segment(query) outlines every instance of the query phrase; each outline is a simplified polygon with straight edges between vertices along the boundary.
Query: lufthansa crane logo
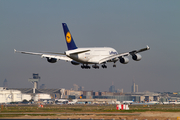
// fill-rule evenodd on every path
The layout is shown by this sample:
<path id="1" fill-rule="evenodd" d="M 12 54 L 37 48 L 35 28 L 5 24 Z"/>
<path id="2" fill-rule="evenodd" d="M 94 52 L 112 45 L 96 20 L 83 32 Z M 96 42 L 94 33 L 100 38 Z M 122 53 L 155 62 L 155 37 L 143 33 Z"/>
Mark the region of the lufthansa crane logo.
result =
<path id="1" fill-rule="evenodd" d="M 66 35 L 66 39 L 67 43 L 70 43 L 71 41 L 71 36 L 70 32 L 67 32 Z"/>

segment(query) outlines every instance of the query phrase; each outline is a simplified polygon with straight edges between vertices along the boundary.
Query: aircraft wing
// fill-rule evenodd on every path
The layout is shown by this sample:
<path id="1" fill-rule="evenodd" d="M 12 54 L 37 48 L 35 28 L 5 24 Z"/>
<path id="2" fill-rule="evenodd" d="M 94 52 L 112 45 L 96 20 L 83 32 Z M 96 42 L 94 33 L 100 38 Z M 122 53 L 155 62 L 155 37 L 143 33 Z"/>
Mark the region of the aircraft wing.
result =
<path id="1" fill-rule="evenodd" d="M 116 59 L 116 60 L 120 58 L 117 57 L 125 56 L 129 56 L 129 55 L 128 51 L 127 53 L 123 53 L 115 55 L 110 56 L 102 59 L 99 61 L 99 65 L 100 64 L 104 62 L 112 60 L 110 61 L 112 61 Z"/>
<path id="2" fill-rule="evenodd" d="M 18 51 L 14 49 L 14 52 L 16 52 L 24 54 L 37 55 L 41 56 L 41 58 L 54 58 L 58 60 L 72 61 L 72 59 L 64 55 L 66 54 L 62 53 L 56 53 L 50 52 L 40 53 L 30 52 L 22 51 Z"/>
<path id="3" fill-rule="evenodd" d="M 150 49 L 150 47 L 148 46 L 145 48 L 143 48 L 139 50 L 135 50 L 130 52 L 122 53 L 110 56 L 107 57 L 100 60 L 99 63 L 100 64 L 104 62 L 111 61 L 115 61 L 115 62 L 121 57 L 123 57 L 136 54 L 137 53 L 145 51 Z"/>

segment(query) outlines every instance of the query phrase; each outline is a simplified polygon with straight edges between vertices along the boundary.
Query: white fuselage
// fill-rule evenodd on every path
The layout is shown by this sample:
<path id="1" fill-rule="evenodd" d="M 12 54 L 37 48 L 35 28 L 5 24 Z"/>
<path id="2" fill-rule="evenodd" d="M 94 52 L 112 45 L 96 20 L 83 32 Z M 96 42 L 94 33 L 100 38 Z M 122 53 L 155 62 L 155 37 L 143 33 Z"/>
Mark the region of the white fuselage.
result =
<path id="1" fill-rule="evenodd" d="M 129 104 L 134 102 L 132 101 L 123 101 L 123 105 L 124 103 Z"/>
<path id="2" fill-rule="evenodd" d="M 108 47 L 100 47 L 96 48 L 80 48 L 72 50 L 65 51 L 66 56 L 67 56 L 76 61 L 81 63 L 88 64 L 94 64 L 98 63 L 101 59 L 106 58 L 106 57 L 118 54 L 118 53 L 115 49 Z"/>

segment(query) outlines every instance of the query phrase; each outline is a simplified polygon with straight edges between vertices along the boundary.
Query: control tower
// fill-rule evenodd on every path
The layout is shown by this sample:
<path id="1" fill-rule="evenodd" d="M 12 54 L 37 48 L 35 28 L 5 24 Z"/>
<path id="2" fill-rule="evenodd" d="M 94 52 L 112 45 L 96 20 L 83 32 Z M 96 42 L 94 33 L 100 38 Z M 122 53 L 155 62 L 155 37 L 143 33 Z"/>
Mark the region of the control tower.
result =
<path id="1" fill-rule="evenodd" d="M 28 79 L 28 81 L 32 83 L 34 87 L 33 88 L 33 93 L 35 93 L 35 89 L 39 88 L 38 87 L 38 82 L 40 81 L 40 77 L 38 73 L 33 73 L 33 78 Z"/>

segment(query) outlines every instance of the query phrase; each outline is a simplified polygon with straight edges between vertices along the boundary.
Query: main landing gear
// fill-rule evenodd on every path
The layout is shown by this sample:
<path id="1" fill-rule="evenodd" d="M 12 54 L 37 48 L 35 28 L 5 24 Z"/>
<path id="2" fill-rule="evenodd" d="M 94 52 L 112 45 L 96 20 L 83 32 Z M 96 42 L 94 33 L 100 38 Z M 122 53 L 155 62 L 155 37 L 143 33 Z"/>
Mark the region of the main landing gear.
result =
<path id="1" fill-rule="evenodd" d="M 87 65 L 89 64 L 84 65 L 85 64 L 81 65 L 81 68 L 84 69 L 90 69 L 91 67 Z M 93 67 L 91 68 L 99 69 L 99 66 L 97 64 L 95 64 L 91 66 Z M 104 69 L 107 68 L 107 67 L 104 63 L 101 67 Z M 114 65 L 113 66 L 114 68 Z M 115 66 L 116 68 L 116 65 Z"/>
<path id="2" fill-rule="evenodd" d="M 94 67 L 92 68 L 99 69 L 99 65 L 98 67 L 96 64 L 91 67 Z M 106 68 L 108 67 L 104 64 L 100 67 L 105 68 Z"/>
<path id="3" fill-rule="evenodd" d="M 96 64 L 91 67 L 94 67 L 92 68 L 99 69 L 99 65 L 98 67 L 97 64 Z"/>
<path id="4" fill-rule="evenodd" d="M 83 69 L 90 69 L 91 67 L 87 65 L 85 67 L 84 63 L 81 67 Z"/>
<path id="5" fill-rule="evenodd" d="M 106 68 L 108 67 L 104 64 L 103 63 L 102 68 Z"/>

